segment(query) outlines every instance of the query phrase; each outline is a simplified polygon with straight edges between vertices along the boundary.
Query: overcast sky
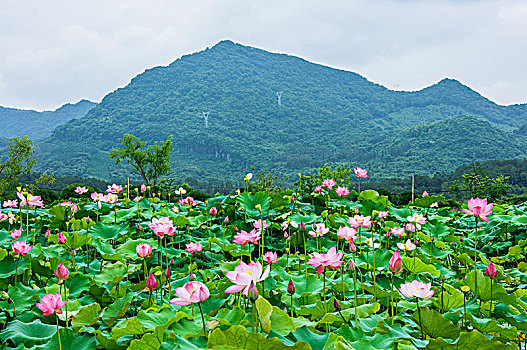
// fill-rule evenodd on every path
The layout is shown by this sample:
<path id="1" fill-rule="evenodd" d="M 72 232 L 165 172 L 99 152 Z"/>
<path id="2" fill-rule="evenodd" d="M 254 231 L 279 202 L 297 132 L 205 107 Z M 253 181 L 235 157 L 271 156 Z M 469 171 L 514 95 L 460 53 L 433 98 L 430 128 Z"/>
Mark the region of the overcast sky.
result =
<path id="1" fill-rule="evenodd" d="M 201 50 L 225 39 L 271 51 L 291 54 L 319 63 L 356 72 L 389 88 L 403 90 L 417 90 L 448 77 L 457 79 L 499 104 L 527 103 L 527 1 L 428 0 L 340 1 L 301 0 L 253 1 L 220 0 L 214 1 L 95 0 L 89 1 L 42 0 L 24 1 L 0 0 L 0 105 L 41 110 L 54 109 L 67 102 L 75 102 L 83 98 L 99 101 L 109 92 L 126 85 L 136 75 L 151 67 L 168 64 L 185 54 Z"/>

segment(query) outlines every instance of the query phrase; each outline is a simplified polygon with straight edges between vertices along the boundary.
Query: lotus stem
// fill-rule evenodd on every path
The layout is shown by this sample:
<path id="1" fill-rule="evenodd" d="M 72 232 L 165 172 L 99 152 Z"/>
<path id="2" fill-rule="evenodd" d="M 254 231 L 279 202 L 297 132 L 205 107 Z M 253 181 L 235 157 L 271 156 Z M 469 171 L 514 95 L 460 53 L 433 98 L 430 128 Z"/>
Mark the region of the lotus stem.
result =
<path id="1" fill-rule="evenodd" d="M 57 314 L 56 314 L 57 330 L 58 339 L 59 343 L 59 350 L 62 350 L 61 343 L 61 341 L 59 329 L 59 319 Z"/>
<path id="2" fill-rule="evenodd" d="M 423 332 L 421 320 L 421 317 L 419 305 L 419 299 L 420 298 L 416 297 L 417 308 L 418 312 L 418 317 L 419 325 L 421 333 L 421 339 L 423 339 Z"/>
<path id="3" fill-rule="evenodd" d="M 204 318 L 203 312 L 201 306 L 201 302 L 198 302 L 198 306 L 200 311 L 202 320 L 203 328 L 204 333 L 206 338 L 208 339 L 208 333 L 206 328 L 206 324 Z"/>

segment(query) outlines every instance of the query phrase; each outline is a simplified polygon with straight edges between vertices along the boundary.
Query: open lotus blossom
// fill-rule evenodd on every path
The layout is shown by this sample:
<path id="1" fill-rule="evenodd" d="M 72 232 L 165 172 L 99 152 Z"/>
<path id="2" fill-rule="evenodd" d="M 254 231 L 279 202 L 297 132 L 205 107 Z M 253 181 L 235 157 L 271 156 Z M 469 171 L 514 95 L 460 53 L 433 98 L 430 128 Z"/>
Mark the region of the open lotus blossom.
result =
<path id="1" fill-rule="evenodd" d="M 59 263 L 54 273 L 55 275 L 59 280 L 58 284 L 62 284 L 69 276 L 69 272 L 67 268 L 61 263 Z"/>
<path id="2" fill-rule="evenodd" d="M 107 188 L 106 193 L 113 193 L 113 194 L 117 193 L 117 194 L 121 192 L 123 189 L 124 188 L 120 185 L 112 184 L 114 185 L 108 185 Z"/>
<path id="3" fill-rule="evenodd" d="M 389 268 L 390 272 L 395 273 L 399 273 L 403 271 L 404 269 L 402 265 L 402 260 L 398 248 L 395 253 L 393 255 L 389 262 Z"/>
<path id="4" fill-rule="evenodd" d="M 350 226 L 351 228 L 358 229 L 359 225 L 360 226 L 356 219 L 353 217 L 349 217 L 347 221 L 346 221 Z"/>
<path id="5" fill-rule="evenodd" d="M 337 233 L 337 237 L 341 239 L 345 239 L 348 243 L 353 243 L 353 241 L 359 236 L 356 236 L 356 230 L 353 228 L 346 226 L 342 226 L 338 229 Z"/>
<path id="6" fill-rule="evenodd" d="M 346 262 L 342 261 L 344 260 L 340 260 L 344 253 L 342 252 L 336 253 L 336 247 L 334 246 L 329 249 L 327 253 L 320 253 L 314 252 L 313 255 L 308 262 L 308 264 L 316 268 L 317 274 L 321 274 L 324 270 L 325 267 L 329 267 L 335 269 L 336 269 Z"/>
<path id="7" fill-rule="evenodd" d="M 86 187 L 82 186 L 77 186 L 75 190 L 73 191 L 76 193 L 80 195 L 81 195 L 88 192 L 88 189 Z"/>
<path id="8" fill-rule="evenodd" d="M 155 277 L 154 274 L 150 274 L 146 281 L 146 289 L 150 290 L 151 293 L 155 288 L 157 288 L 159 283 L 158 282 Z"/>
<path id="9" fill-rule="evenodd" d="M 175 293 L 178 297 L 170 300 L 170 304 L 176 304 L 174 305 L 184 306 L 188 305 L 192 303 L 198 303 L 205 300 L 209 298 L 210 293 L 208 288 L 204 283 L 197 281 L 192 281 L 187 283 L 182 287 L 176 288 Z"/>
<path id="10" fill-rule="evenodd" d="M 189 197 L 184 198 L 180 200 L 179 201 L 180 205 L 186 205 L 195 206 L 196 204 L 196 203 L 193 197 L 189 196 Z"/>
<path id="11" fill-rule="evenodd" d="M 106 196 L 106 202 L 110 204 L 114 204 L 118 202 L 118 195 L 116 194 L 110 193 Z"/>
<path id="12" fill-rule="evenodd" d="M 368 216 L 356 215 L 353 217 L 357 224 L 362 227 L 366 229 L 371 227 L 371 216 Z"/>
<path id="13" fill-rule="evenodd" d="M 340 196 L 346 197 L 350 192 L 348 188 L 343 186 L 338 186 L 336 190 L 337 195 Z"/>
<path id="14" fill-rule="evenodd" d="M 153 218 L 151 223 L 148 223 L 148 227 L 153 231 L 155 235 L 162 238 L 165 234 L 171 236 L 175 234 L 176 232 L 176 228 L 173 223 L 169 218 L 170 217 L 162 217 L 159 219 Z"/>
<path id="15" fill-rule="evenodd" d="M 101 193 L 100 193 L 95 192 L 91 193 L 91 198 L 97 203 L 98 207 L 98 209 L 101 209 L 101 202 L 106 202 L 107 200 L 105 196 Z"/>
<path id="16" fill-rule="evenodd" d="M 0 212 L 0 222 L 7 220 L 9 218 L 8 215 L 4 214 L 5 213 Z"/>
<path id="17" fill-rule="evenodd" d="M 12 232 L 11 233 L 12 238 L 16 240 L 17 239 L 20 237 L 22 230 L 21 232 L 21 228 L 17 229 L 16 229 Z"/>
<path id="18" fill-rule="evenodd" d="M 312 225 L 313 229 L 313 230 L 308 232 L 313 238 L 323 236 L 330 231 L 330 229 L 325 227 L 325 224 L 323 223 L 315 223 Z"/>
<path id="19" fill-rule="evenodd" d="M 60 293 L 52 294 L 51 293 L 44 295 L 41 299 L 40 303 L 35 304 L 43 312 L 43 316 L 48 316 L 54 313 L 61 314 L 63 310 L 59 310 L 66 304 L 66 301 L 62 301 L 62 297 L 61 297 Z"/>
<path id="20" fill-rule="evenodd" d="M 367 172 L 368 171 L 359 167 L 355 168 L 354 167 L 355 176 L 359 178 L 367 178 L 369 177 Z"/>
<path id="21" fill-rule="evenodd" d="M 277 253 L 275 252 L 267 251 L 263 256 L 263 261 L 264 261 L 269 264 L 278 263 L 279 261 L 277 258 Z"/>
<path id="22" fill-rule="evenodd" d="M 438 202 L 435 202 L 431 204 L 430 207 L 431 208 L 438 208 L 439 206 Z"/>
<path id="23" fill-rule="evenodd" d="M 425 191 L 427 190 L 423 191 L 422 197 L 428 196 L 429 195 L 427 191 Z"/>
<path id="24" fill-rule="evenodd" d="M 490 262 L 486 269 L 486 275 L 492 279 L 496 277 L 498 273 L 497 272 L 495 265 L 494 266 L 493 262 Z"/>
<path id="25" fill-rule="evenodd" d="M 187 193 L 187 192 L 183 187 L 179 187 L 179 189 L 175 191 L 175 194 L 178 195 L 183 195 Z"/>
<path id="26" fill-rule="evenodd" d="M 12 208 L 17 208 L 18 206 L 18 201 L 16 200 L 7 200 L 3 202 L 2 206 L 5 208 L 7 207 Z"/>
<path id="27" fill-rule="evenodd" d="M 334 187 L 333 186 L 337 185 L 336 181 L 332 179 L 327 179 L 322 182 L 322 188 L 326 188 L 330 190 Z"/>
<path id="28" fill-rule="evenodd" d="M 186 248 L 185 251 L 190 252 L 192 256 L 193 256 L 195 252 L 202 252 L 202 244 L 200 243 L 191 242 L 186 244 Z"/>
<path id="29" fill-rule="evenodd" d="M 260 231 L 262 231 L 266 229 L 269 225 L 266 221 L 266 220 L 259 219 L 254 222 L 253 223 L 254 228 Z"/>
<path id="30" fill-rule="evenodd" d="M 258 244 L 258 240 L 260 240 L 261 236 L 261 231 L 259 231 L 255 229 L 254 229 L 249 232 L 242 230 L 234 237 L 233 242 L 236 243 L 240 244 L 242 247 L 249 243 Z"/>
<path id="31" fill-rule="evenodd" d="M 27 201 L 24 199 L 25 200 L 21 200 L 20 207 L 22 207 L 26 205 L 26 204 L 31 208 L 41 207 L 44 205 L 42 199 L 41 201 L 41 196 L 33 196 L 32 194 L 28 194 L 27 197 Z"/>
<path id="32" fill-rule="evenodd" d="M 378 215 L 379 219 L 383 220 L 384 219 L 389 216 L 389 212 L 387 211 L 379 211 Z"/>
<path id="33" fill-rule="evenodd" d="M 494 203 L 487 204 L 487 198 L 482 199 L 478 197 L 479 198 L 472 198 L 468 201 L 468 205 L 469 209 L 460 209 L 465 213 L 476 217 L 483 221 L 488 222 L 489 220 L 487 216 L 491 214 Z"/>
<path id="34" fill-rule="evenodd" d="M 249 181 L 252 179 L 253 175 L 252 173 L 248 173 L 245 177 L 244 180 Z"/>
<path id="35" fill-rule="evenodd" d="M 286 231 L 289 226 L 291 226 L 298 229 L 299 225 L 296 221 L 291 221 L 289 217 L 288 219 L 281 224 L 283 231 Z"/>
<path id="36" fill-rule="evenodd" d="M 415 249 L 416 249 L 416 245 L 413 243 L 412 243 L 410 239 L 406 239 L 408 240 L 404 243 L 397 243 L 397 247 L 402 250 L 407 251 L 411 251 Z"/>
<path id="37" fill-rule="evenodd" d="M 149 257 L 152 253 L 152 247 L 150 244 L 146 243 L 141 243 L 136 246 L 136 252 L 139 258 L 140 257 Z"/>
<path id="38" fill-rule="evenodd" d="M 12 248 L 13 252 L 15 255 L 20 254 L 24 256 L 27 256 L 27 253 L 34 247 L 27 244 L 26 241 L 14 241 L 16 242 L 12 243 Z"/>
<path id="39" fill-rule="evenodd" d="M 232 282 L 236 284 L 225 289 L 225 293 L 235 293 L 239 292 L 243 290 L 242 294 L 247 295 L 249 287 L 251 282 L 256 283 L 264 280 L 269 276 L 270 266 L 268 266 L 264 272 L 262 266 L 259 261 L 246 264 L 242 261 L 240 264 L 235 267 L 234 271 L 228 271 L 226 274 L 227 278 Z"/>
<path id="40" fill-rule="evenodd" d="M 416 232 L 416 225 L 412 223 L 408 223 L 405 225 L 405 229 L 409 232 Z M 420 225 L 419 228 L 420 230 Z"/>
<path id="41" fill-rule="evenodd" d="M 415 224 L 418 230 L 420 230 L 422 225 L 426 224 L 426 219 L 423 215 L 416 212 L 411 216 L 409 216 L 405 219 L 411 223 Z"/>
<path id="42" fill-rule="evenodd" d="M 389 232 L 393 235 L 395 235 L 399 237 L 399 238 L 405 236 L 406 236 L 406 230 L 405 232 L 404 228 L 394 227 L 392 227 Z"/>
<path id="43" fill-rule="evenodd" d="M 322 186 L 319 185 L 318 187 L 317 185 L 314 191 L 316 193 L 321 193 L 322 189 Z"/>
<path id="44" fill-rule="evenodd" d="M 434 290 L 431 290 L 431 283 L 426 283 L 416 280 L 402 284 L 401 285 L 399 291 L 406 297 L 411 298 L 413 297 L 425 299 L 429 299 L 434 295 Z"/>

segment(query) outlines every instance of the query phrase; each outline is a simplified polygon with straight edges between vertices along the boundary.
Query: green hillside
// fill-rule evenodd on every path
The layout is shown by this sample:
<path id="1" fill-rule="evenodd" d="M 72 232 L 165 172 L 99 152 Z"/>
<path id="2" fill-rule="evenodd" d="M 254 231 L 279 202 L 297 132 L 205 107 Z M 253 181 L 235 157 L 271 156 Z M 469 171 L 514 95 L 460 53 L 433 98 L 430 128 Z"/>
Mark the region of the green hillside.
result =
<path id="1" fill-rule="evenodd" d="M 97 104 L 87 100 L 82 100 L 74 104 L 66 104 L 59 108 L 53 111 L 48 111 L 40 112 L 32 110 L 24 110 L 12 108 L 0 107 L 0 125 L 3 125 L 0 129 L 0 144 L 5 144 L 1 140 L 10 137 L 27 136 L 34 141 L 44 139 L 50 136 L 52 131 L 59 125 L 63 124 L 72 119 L 82 117 Z"/>
<path id="2" fill-rule="evenodd" d="M 210 181 L 241 178 L 253 166 L 284 175 L 308 171 L 325 163 L 349 163 L 368 166 L 380 177 L 406 175 L 411 167 L 417 167 L 426 173 L 451 170 L 478 157 L 485 159 L 503 155 L 507 158 L 524 156 L 524 143 L 520 137 L 503 130 L 513 130 L 527 122 L 527 105 L 498 106 L 456 80 L 446 79 L 418 92 L 391 91 L 357 74 L 312 63 L 296 57 L 268 52 L 224 40 L 210 49 L 182 57 L 168 66 L 150 69 L 132 79 L 130 84 L 107 95 L 102 102 L 84 116 L 57 127 L 49 139 L 37 144 L 38 170 L 54 172 L 61 175 L 94 176 L 109 179 L 124 179 L 130 174 L 130 168 L 115 167 L 108 157 L 108 152 L 119 145 L 118 138 L 129 132 L 146 141 L 163 140 L 173 134 L 174 149 L 172 157 L 174 176 L 184 180 L 190 177 Z M 491 148 L 491 152 L 480 152 L 472 148 L 477 136 L 501 141 Z M 202 112 L 209 112 L 206 125 Z M 276 93 L 282 92 L 280 106 Z"/>

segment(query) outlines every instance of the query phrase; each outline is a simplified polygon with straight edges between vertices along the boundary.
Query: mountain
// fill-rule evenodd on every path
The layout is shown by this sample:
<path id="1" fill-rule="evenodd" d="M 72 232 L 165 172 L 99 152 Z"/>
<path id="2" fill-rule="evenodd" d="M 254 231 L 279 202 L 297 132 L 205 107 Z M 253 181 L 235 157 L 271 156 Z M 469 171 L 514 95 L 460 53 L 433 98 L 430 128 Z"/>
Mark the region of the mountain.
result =
<path id="1" fill-rule="evenodd" d="M 410 92 L 390 90 L 355 73 L 315 64 L 294 56 L 273 53 L 223 40 L 211 48 L 183 57 L 166 66 L 149 69 L 132 79 L 128 85 L 109 94 L 84 116 L 58 126 L 49 138 L 39 143 L 35 149 L 39 158 L 37 170 L 54 172 L 60 175 L 94 176 L 109 179 L 124 179 L 132 172 L 129 166 L 115 166 L 108 156 L 110 149 L 120 146 L 119 137 L 128 132 L 150 143 L 173 136 L 174 150 L 172 155 L 173 175 L 181 180 L 192 178 L 208 181 L 241 179 L 252 166 L 286 176 L 306 172 L 325 163 L 347 163 L 370 166 L 375 177 L 394 177 L 416 171 L 426 174 L 451 171 L 462 164 L 507 154 L 507 158 L 525 156 L 524 138 L 513 130 L 527 122 L 527 105 L 499 106 L 456 80 L 445 79 L 420 91 Z M 488 143 L 490 152 L 484 152 Z M 280 105 L 277 95 L 281 91 Z"/>
<path id="2" fill-rule="evenodd" d="M 5 139 L 9 137 L 14 137 L 27 136 L 34 141 L 44 139 L 50 136 L 52 131 L 59 125 L 63 124 L 72 119 L 81 117 L 94 107 L 96 106 L 96 103 L 84 99 L 74 104 L 68 103 L 53 111 L 46 111 L 40 112 L 32 110 L 25 110 L 12 108 L 0 107 L 0 124 L 2 127 L 0 130 L 0 139 Z"/>

